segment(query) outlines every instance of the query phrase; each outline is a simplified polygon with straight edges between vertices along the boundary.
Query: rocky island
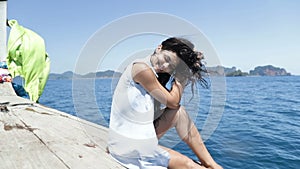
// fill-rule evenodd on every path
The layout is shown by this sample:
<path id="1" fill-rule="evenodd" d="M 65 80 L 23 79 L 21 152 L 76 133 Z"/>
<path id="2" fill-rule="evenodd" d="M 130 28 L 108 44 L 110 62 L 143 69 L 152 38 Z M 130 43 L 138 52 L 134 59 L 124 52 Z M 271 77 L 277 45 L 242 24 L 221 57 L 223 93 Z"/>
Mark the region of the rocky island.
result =
<path id="1" fill-rule="evenodd" d="M 291 73 L 289 73 L 283 68 L 275 67 L 271 65 L 268 65 L 264 66 L 258 66 L 253 69 L 255 70 L 251 70 L 248 72 L 243 72 L 235 67 L 230 68 L 222 67 L 224 66 L 208 67 L 207 69 L 210 75 L 215 76 L 256 76 L 291 76 Z"/>
<path id="2" fill-rule="evenodd" d="M 290 76 L 291 74 L 292 73 L 288 73 L 285 69 L 272 66 L 273 65 L 269 65 L 265 66 L 261 66 L 255 67 L 255 69 L 250 71 L 249 75 L 260 76 Z"/>

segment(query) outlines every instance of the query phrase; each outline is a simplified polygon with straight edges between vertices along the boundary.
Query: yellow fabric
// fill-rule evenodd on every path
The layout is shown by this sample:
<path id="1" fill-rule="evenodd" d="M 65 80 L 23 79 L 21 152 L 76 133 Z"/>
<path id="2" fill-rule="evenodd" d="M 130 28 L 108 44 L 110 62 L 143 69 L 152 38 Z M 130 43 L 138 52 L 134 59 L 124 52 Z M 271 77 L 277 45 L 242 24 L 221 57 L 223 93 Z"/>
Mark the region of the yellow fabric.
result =
<path id="1" fill-rule="evenodd" d="M 13 77 L 19 76 L 23 77 L 25 81 L 24 88 L 28 93 L 31 100 L 37 102 L 43 91 L 49 76 L 50 68 L 50 60 L 46 52 L 44 40 L 39 35 L 32 31 L 19 25 L 16 20 L 10 20 L 8 23 L 11 28 L 8 40 L 8 52 L 7 61 L 8 69 L 12 76 Z"/>

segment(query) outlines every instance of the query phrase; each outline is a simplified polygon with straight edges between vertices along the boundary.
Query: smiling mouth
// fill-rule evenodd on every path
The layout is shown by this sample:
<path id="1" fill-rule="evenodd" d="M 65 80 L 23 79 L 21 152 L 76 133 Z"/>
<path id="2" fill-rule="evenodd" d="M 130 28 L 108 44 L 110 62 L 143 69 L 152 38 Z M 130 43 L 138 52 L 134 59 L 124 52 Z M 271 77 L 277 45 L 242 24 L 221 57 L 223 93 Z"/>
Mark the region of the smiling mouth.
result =
<path id="1" fill-rule="evenodd" d="M 155 70 L 157 73 L 161 73 L 165 72 L 163 69 L 159 68 L 155 68 Z"/>
<path id="2" fill-rule="evenodd" d="M 154 66 L 153 69 L 157 72 L 161 72 L 162 68 L 161 70 L 158 66 Z"/>

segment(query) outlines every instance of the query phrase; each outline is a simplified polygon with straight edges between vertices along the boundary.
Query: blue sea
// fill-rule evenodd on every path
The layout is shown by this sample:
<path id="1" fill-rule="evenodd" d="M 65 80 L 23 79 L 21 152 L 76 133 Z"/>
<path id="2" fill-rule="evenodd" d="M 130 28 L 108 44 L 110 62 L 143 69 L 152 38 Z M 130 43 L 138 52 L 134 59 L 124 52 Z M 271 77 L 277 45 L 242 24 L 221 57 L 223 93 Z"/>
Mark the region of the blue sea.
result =
<path id="1" fill-rule="evenodd" d="M 296 169 L 300 168 L 300 76 L 281 76 L 273 77 L 268 76 L 264 77 L 226 77 L 225 96 L 222 113 L 214 131 L 205 141 L 207 148 L 215 160 L 226 169 Z M 107 126 L 109 121 L 109 117 L 112 95 L 112 91 L 117 80 L 115 79 L 88 79 L 79 81 L 75 83 L 71 80 L 48 80 L 44 93 L 40 99 L 40 103 L 49 107 L 83 118 L 92 122 Z M 212 102 L 210 89 L 201 89 L 196 93 L 200 95 L 199 103 L 188 102 L 186 106 L 192 108 L 200 105 L 197 116 L 193 118 L 200 132 L 211 109 Z M 186 145 L 182 142 L 174 141 L 172 148 L 196 160 L 196 158 Z M 161 144 L 169 144 L 173 139 L 166 139 Z"/>

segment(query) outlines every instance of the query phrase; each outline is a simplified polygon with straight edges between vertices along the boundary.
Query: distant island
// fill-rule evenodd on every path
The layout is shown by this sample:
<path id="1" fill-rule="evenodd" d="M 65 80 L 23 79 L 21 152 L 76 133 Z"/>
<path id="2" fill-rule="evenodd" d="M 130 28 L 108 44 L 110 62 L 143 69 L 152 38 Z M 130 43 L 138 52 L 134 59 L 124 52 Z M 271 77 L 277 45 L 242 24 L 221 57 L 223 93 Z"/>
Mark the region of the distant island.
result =
<path id="1" fill-rule="evenodd" d="M 222 67 L 224 66 L 208 67 L 207 69 L 210 75 L 214 75 L 218 76 L 222 75 L 223 76 L 262 76 L 291 76 L 291 73 L 289 73 L 283 68 L 275 67 L 271 65 L 267 65 L 265 66 L 258 66 L 253 69 L 255 70 L 251 70 L 248 72 L 243 72 L 235 67 L 230 68 Z"/>
<path id="2" fill-rule="evenodd" d="M 90 73 L 83 75 L 78 74 L 71 72 L 73 71 L 68 71 L 61 74 L 54 73 L 50 73 L 49 76 L 49 80 L 57 80 L 66 79 L 70 79 L 77 78 L 75 79 L 88 78 L 118 78 L 122 75 L 121 74 L 120 72 L 116 72 L 112 70 L 109 70 L 105 71 L 101 71 L 94 73 Z"/>
<path id="3" fill-rule="evenodd" d="M 207 70 L 210 76 L 225 76 L 229 77 L 238 76 L 291 76 L 291 73 L 289 73 L 283 68 L 275 67 L 271 65 L 268 65 L 264 66 L 258 66 L 248 72 L 243 72 L 235 67 L 229 68 L 221 66 L 211 67 L 207 67 Z M 122 75 L 120 74 L 122 73 L 111 70 L 106 70 L 108 71 L 102 71 L 91 73 L 90 73 L 83 75 L 78 74 L 71 72 L 73 71 L 68 71 L 61 74 L 54 73 L 50 73 L 49 78 L 49 80 L 71 79 L 76 78 L 76 79 L 87 78 L 118 78 Z"/>

